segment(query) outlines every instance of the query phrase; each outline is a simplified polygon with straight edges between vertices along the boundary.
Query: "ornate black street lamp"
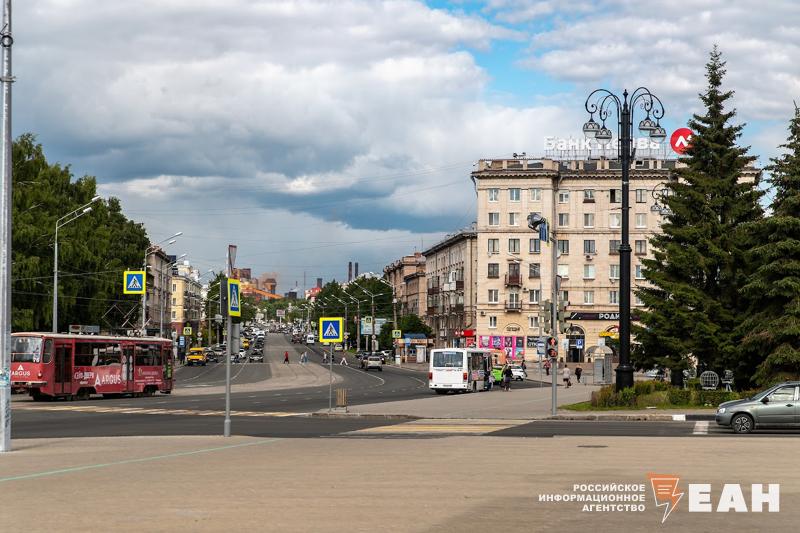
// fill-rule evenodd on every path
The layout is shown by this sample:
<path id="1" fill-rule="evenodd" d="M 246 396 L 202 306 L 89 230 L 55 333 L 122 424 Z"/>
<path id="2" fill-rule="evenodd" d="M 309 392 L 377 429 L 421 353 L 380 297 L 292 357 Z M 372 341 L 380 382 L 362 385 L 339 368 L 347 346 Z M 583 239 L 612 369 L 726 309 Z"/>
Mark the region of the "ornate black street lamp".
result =
<path id="1" fill-rule="evenodd" d="M 664 115 L 664 109 L 660 100 L 645 87 L 638 87 L 628 100 L 628 91 L 624 90 L 622 99 L 606 89 L 599 89 L 592 92 L 586 100 L 585 107 L 591 118 L 583 126 L 584 133 L 588 139 L 594 139 L 604 146 L 612 141 L 612 131 L 606 127 L 606 120 L 616 110 L 619 153 L 622 169 L 622 202 L 621 243 L 619 248 L 620 264 L 620 351 L 619 364 L 617 368 L 616 387 L 617 391 L 633 386 L 633 367 L 630 361 L 630 340 L 631 248 L 629 242 L 629 174 L 631 162 L 635 154 L 635 147 L 632 147 L 633 111 L 637 106 L 646 113 L 646 117 L 639 122 L 639 130 L 653 141 L 662 142 L 666 136 L 666 130 L 659 124 Z M 600 123 L 595 122 L 594 117 L 597 113 Z"/>

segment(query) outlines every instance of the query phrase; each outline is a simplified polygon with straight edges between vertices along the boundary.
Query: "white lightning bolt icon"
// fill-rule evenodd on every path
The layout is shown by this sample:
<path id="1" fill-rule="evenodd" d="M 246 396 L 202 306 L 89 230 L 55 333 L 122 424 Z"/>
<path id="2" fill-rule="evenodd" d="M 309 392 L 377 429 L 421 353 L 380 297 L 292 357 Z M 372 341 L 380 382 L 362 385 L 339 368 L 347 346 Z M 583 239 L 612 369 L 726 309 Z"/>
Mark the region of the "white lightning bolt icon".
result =
<path id="1" fill-rule="evenodd" d="M 665 511 L 662 520 L 662 525 L 677 505 L 684 494 L 683 492 L 678 492 L 678 487 L 679 477 L 674 475 L 652 474 L 648 474 L 653 491 L 656 507 L 665 506 Z"/>

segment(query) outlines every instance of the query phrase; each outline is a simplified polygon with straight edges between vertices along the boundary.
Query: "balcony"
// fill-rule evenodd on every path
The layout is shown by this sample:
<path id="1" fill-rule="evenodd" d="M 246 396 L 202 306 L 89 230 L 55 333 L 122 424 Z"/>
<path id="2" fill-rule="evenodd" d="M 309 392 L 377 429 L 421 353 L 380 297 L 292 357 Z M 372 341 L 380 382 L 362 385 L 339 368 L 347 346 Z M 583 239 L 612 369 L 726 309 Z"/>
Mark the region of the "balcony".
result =
<path id="1" fill-rule="evenodd" d="M 522 279 L 520 273 L 515 274 L 506 274 L 505 279 L 505 287 L 522 287 Z"/>
<path id="2" fill-rule="evenodd" d="M 439 284 L 434 286 L 429 286 L 427 290 L 427 294 L 430 295 L 438 294 L 440 292 L 440 288 Z"/>
<path id="3" fill-rule="evenodd" d="M 464 288 L 464 281 L 462 280 L 456 280 L 455 285 L 456 283 L 456 290 L 463 290 Z"/>
<path id="4" fill-rule="evenodd" d="M 428 307 L 427 308 L 427 315 L 432 315 L 436 314 L 436 307 L 432 307 L 430 306 Z"/>
<path id="5" fill-rule="evenodd" d="M 456 313 L 463 313 L 464 311 L 464 304 L 455 304 L 452 309 L 453 312 Z"/>
<path id="6" fill-rule="evenodd" d="M 522 307 L 521 302 L 517 301 L 506 301 L 505 304 L 505 310 L 508 312 L 521 312 Z"/>

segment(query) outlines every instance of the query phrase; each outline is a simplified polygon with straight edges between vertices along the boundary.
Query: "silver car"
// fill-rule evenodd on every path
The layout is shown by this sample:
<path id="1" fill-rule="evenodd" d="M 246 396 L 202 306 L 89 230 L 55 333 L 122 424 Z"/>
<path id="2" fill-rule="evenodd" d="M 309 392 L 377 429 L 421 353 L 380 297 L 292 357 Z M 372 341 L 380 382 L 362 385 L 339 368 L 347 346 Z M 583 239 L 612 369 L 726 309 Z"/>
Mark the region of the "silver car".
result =
<path id="1" fill-rule="evenodd" d="M 781 383 L 763 391 L 750 398 L 730 401 L 720 404 L 715 417 L 717 424 L 732 428 L 735 433 L 749 433 L 757 428 L 768 427 L 800 427 L 800 382 L 793 381 Z"/>

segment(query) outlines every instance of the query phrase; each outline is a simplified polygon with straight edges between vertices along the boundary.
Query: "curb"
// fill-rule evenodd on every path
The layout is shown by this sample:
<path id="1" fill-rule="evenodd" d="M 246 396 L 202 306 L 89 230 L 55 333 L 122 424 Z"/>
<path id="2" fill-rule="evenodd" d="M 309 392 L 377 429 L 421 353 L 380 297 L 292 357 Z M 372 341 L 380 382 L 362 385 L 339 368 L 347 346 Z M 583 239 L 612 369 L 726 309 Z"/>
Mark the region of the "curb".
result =
<path id="1" fill-rule="evenodd" d="M 703 414 L 644 414 L 597 414 L 575 415 L 559 415 L 546 417 L 540 419 L 547 420 L 587 420 L 598 421 L 602 420 L 621 421 L 706 421 L 715 420 L 715 415 L 711 414 L 707 415 Z"/>
<path id="2" fill-rule="evenodd" d="M 381 420 L 418 420 L 426 417 L 422 417 L 409 415 L 381 414 L 368 414 L 356 413 L 334 412 L 314 412 L 307 415 L 314 418 L 345 419 Z"/>

